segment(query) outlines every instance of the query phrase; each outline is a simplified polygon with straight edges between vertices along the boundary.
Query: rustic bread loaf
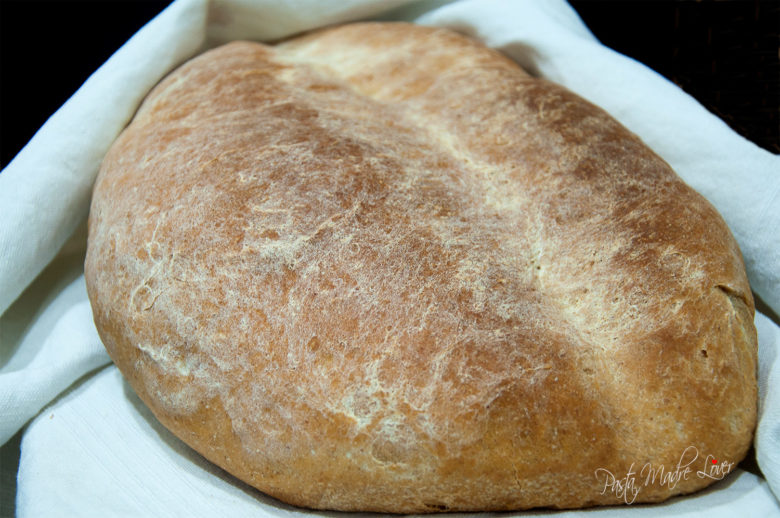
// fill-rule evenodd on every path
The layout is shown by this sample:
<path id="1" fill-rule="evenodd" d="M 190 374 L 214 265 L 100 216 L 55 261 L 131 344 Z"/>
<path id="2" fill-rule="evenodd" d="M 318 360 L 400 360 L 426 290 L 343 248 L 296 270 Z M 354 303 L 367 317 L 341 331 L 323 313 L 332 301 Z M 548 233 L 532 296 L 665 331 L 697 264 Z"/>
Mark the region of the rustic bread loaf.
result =
<path id="1" fill-rule="evenodd" d="M 214 463 L 264 492 L 291 504 L 322 509 L 416 512 L 520 509 L 541 506 L 561 508 L 659 500 L 700 489 L 726 474 L 749 448 L 756 417 L 756 342 L 753 301 L 737 244 L 712 206 L 682 182 L 662 159 L 603 111 L 557 85 L 531 77 L 500 54 L 452 32 L 403 24 L 368 23 L 331 28 L 273 46 L 234 42 L 196 57 L 163 80 L 150 94 L 103 161 L 91 208 L 86 277 L 96 325 L 111 357 L 143 401 L 167 428 Z"/>

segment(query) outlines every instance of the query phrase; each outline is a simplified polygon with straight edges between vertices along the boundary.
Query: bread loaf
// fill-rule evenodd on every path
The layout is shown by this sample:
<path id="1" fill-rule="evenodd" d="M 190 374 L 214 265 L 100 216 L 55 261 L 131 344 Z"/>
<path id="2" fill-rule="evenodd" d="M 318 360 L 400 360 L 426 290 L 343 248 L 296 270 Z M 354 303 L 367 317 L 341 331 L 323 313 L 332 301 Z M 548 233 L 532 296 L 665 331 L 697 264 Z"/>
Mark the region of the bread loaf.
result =
<path id="1" fill-rule="evenodd" d="M 753 301 L 738 247 L 720 216 L 651 150 L 604 111 L 555 84 L 529 76 L 512 61 L 454 32 L 405 24 L 363 23 L 322 30 L 273 46 L 238 41 L 207 52 L 186 63 L 154 88 L 105 158 L 93 192 L 85 270 L 96 326 L 110 355 L 138 395 L 166 427 L 201 454 L 245 482 L 282 501 L 310 508 L 404 513 L 559 508 L 659 501 L 702 488 L 726 475 L 747 452 L 756 420 L 756 342 Z"/>

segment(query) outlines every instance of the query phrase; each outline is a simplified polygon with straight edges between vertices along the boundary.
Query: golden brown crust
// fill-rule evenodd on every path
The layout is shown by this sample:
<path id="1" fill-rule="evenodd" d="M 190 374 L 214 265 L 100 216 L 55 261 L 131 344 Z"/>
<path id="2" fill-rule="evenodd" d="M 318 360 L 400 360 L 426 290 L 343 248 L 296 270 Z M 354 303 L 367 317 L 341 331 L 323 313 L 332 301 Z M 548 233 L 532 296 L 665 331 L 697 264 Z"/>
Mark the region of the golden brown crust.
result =
<path id="1" fill-rule="evenodd" d="M 673 471 L 688 446 L 700 453 L 692 468 L 699 469 L 714 456 L 722 466 L 741 460 L 750 444 L 756 416 L 756 344 L 753 302 L 738 247 L 714 208 L 677 178 L 666 163 L 603 111 L 556 85 L 530 77 L 508 59 L 452 32 L 403 24 L 358 24 L 323 30 L 273 47 L 240 41 L 212 50 L 186 64 L 156 87 L 104 160 L 92 202 L 86 276 L 97 328 L 114 362 L 162 423 L 203 455 L 260 490 L 292 504 L 325 509 L 413 512 L 520 509 L 541 506 L 564 508 L 620 503 L 619 494 L 605 486 L 605 469 L 618 478 L 645 465 Z M 704 487 L 714 480 L 693 473 L 674 484 L 637 478 L 636 501 L 656 501 Z"/>

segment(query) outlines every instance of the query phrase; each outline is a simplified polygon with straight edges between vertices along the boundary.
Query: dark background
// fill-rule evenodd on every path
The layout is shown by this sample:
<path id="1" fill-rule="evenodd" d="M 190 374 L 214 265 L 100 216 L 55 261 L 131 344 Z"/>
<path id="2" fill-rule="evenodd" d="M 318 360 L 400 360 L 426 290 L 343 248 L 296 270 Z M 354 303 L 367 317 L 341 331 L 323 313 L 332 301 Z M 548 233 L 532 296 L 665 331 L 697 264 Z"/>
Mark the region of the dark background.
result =
<path id="1" fill-rule="evenodd" d="M 734 130 L 773 153 L 780 153 L 780 55 L 780 0 L 684 1 L 656 0 L 571 0 L 570 2 L 593 32 L 603 43 L 646 64 L 676 83 L 729 124 Z M 53 112 L 69 98 L 94 70 L 143 25 L 171 2 L 154 0 L 74 1 L 40 1 L 0 0 L 0 167 L 4 167 L 19 151 Z"/>

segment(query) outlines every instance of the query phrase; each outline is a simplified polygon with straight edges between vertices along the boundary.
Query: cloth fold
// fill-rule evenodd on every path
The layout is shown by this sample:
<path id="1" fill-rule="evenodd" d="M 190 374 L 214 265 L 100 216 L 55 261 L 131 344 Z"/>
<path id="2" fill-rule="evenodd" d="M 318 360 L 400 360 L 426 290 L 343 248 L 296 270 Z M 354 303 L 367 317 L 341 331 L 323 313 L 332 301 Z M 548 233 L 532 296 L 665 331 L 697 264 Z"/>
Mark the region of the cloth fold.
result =
<path id="1" fill-rule="evenodd" d="M 235 39 L 274 40 L 322 25 L 371 18 L 406 21 L 451 28 L 475 37 L 507 54 L 534 75 L 556 81 L 607 110 L 667 160 L 681 177 L 711 201 L 727 221 L 742 249 L 753 289 L 778 314 L 780 309 L 780 159 L 743 139 L 678 88 L 644 66 L 601 45 L 564 0 L 462 0 L 458 1 L 354 0 L 336 3 L 307 0 L 177 0 L 119 49 L 45 125 L 0 175 L 0 329 L 0 437 L 3 443 L 37 414 L 24 431 L 18 481 L 17 516 L 191 514 L 195 516 L 235 513 L 248 516 L 306 514 L 259 494 L 207 463 L 159 426 L 112 367 L 94 371 L 109 362 L 95 331 L 81 274 L 85 242 L 84 231 L 73 233 L 88 211 L 90 191 L 102 157 L 151 87 L 178 64 L 213 45 Z M 780 329 L 767 318 L 757 314 L 760 354 L 760 421 L 754 446 L 763 478 L 741 470 L 706 491 L 656 507 L 607 508 L 589 512 L 605 516 L 651 515 L 691 516 L 704 508 L 713 515 L 766 516 L 780 511 L 775 495 L 780 495 L 780 362 L 776 361 Z M 69 253 L 56 254 L 71 235 Z M 579 517 L 579 511 L 560 514 Z"/>
<path id="2" fill-rule="evenodd" d="M 45 124 L 0 174 L 0 210 L 4 222 L 0 229 L 0 315 L 51 260 L 87 214 L 92 187 L 103 157 L 112 143 L 131 118 L 144 96 L 164 75 L 201 48 L 205 40 L 206 0 L 183 0 L 175 2 L 128 41 L 102 66 L 87 81 Z"/>

